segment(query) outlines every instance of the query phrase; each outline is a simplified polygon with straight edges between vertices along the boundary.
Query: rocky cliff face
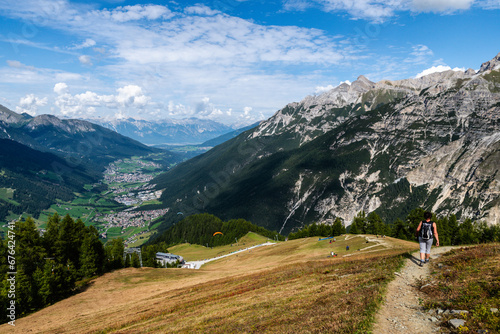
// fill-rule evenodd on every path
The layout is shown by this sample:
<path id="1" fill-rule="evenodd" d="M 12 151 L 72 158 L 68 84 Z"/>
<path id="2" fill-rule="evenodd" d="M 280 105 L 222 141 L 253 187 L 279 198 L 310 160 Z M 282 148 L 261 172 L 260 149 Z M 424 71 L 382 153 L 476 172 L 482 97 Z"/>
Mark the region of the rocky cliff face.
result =
<path id="1" fill-rule="evenodd" d="M 411 209 L 422 206 L 439 214 L 457 214 L 459 219 L 485 220 L 491 224 L 500 224 L 500 151 L 500 54 L 492 60 L 482 65 L 480 71 L 448 71 L 405 80 L 372 82 L 362 76 L 350 85 L 343 84 L 318 96 L 309 96 L 300 102 L 290 103 L 265 122 L 197 159 L 184 164 L 154 181 L 161 188 L 169 188 L 163 200 L 170 205 L 191 203 L 200 210 L 214 213 L 224 218 L 245 218 L 257 224 L 286 233 L 305 224 L 321 221 L 331 222 L 336 217 L 342 217 L 348 226 L 358 211 L 377 211 L 389 224 L 397 218 L 404 218 Z"/>
<path id="2" fill-rule="evenodd" d="M 324 196 L 312 206 L 322 220 L 332 216 L 339 216 L 350 222 L 360 209 L 369 212 L 381 208 L 387 208 L 407 199 L 404 195 L 393 204 L 387 202 L 382 195 L 382 190 L 397 180 L 406 179 L 412 187 L 426 187 L 427 197 L 434 197 L 427 203 L 433 211 L 444 214 L 456 213 L 463 218 L 483 219 L 492 224 L 500 224 L 500 71 L 500 54 L 491 61 L 484 63 L 477 75 L 474 71 L 435 73 L 421 78 L 396 81 L 382 81 L 374 84 L 361 77 L 350 88 L 345 84 L 317 97 L 308 97 L 300 103 L 287 106 L 289 117 L 286 124 L 275 121 L 283 118 L 283 110 L 279 112 L 266 123 L 260 126 L 260 133 L 253 133 L 253 137 L 267 134 L 264 130 L 274 127 L 273 134 L 282 131 L 295 131 L 307 141 L 315 138 L 312 134 L 337 128 L 354 113 L 314 128 L 310 124 L 314 118 L 327 118 L 332 107 L 345 108 L 352 111 L 363 109 L 364 113 L 385 104 L 390 105 L 390 112 L 381 113 L 380 119 L 369 126 L 368 130 L 358 132 L 355 138 L 349 138 L 340 134 L 332 147 L 332 154 L 340 147 L 359 143 L 370 152 L 370 161 L 362 165 L 359 171 L 345 170 L 339 178 L 343 193 Z M 286 127 L 287 123 L 292 125 L 297 117 L 303 117 L 307 126 Z M 384 154 L 390 158 L 385 166 L 377 163 Z M 288 111 L 292 108 L 299 111 L 295 114 Z M 356 126 L 351 122 L 341 126 Z M 291 191 L 299 194 L 296 188 Z M 347 185 L 346 178 L 351 180 Z"/>

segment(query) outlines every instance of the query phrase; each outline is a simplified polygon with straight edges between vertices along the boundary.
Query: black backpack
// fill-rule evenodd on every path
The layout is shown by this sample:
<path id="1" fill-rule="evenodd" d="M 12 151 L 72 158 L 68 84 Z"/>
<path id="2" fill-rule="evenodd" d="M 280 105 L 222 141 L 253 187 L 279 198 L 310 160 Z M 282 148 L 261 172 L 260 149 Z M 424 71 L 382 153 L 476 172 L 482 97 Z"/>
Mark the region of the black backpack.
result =
<path id="1" fill-rule="evenodd" d="M 423 221 L 420 233 L 421 238 L 425 240 L 429 240 L 429 239 L 433 238 L 433 226 L 434 222 L 430 221 L 431 222 Z"/>

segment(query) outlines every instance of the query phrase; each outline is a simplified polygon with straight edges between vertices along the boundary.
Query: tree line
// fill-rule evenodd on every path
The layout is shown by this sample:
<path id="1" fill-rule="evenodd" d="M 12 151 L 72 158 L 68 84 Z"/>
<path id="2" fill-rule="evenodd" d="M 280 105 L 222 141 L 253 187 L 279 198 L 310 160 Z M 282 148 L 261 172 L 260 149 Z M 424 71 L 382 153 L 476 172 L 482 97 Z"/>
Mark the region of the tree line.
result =
<path id="1" fill-rule="evenodd" d="M 0 283 L 0 307 L 5 310 L 11 298 L 8 297 L 10 284 L 7 280 L 9 273 L 15 271 L 15 291 L 16 315 L 22 316 L 52 304 L 82 290 L 91 279 L 111 270 L 132 266 L 139 267 L 140 263 L 137 253 L 124 257 L 124 242 L 121 238 L 108 241 L 105 245 L 101 242 L 97 229 L 93 226 L 87 226 L 79 219 L 75 221 L 68 215 L 62 218 L 57 213 L 48 218 L 46 232 L 41 235 L 32 218 L 16 222 L 13 228 L 13 243 L 8 244 L 9 238 L 0 241 L 0 274 L 2 279 Z M 168 252 L 164 243 L 145 248 L 142 254 L 143 266 L 158 266 L 155 259 L 157 251 Z M 11 270 L 7 261 L 9 254 L 14 254 L 15 262 L 15 270 Z M 6 322 L 8 318 L 2 318 L 1 323 Z"/>
<path id="2" fill-rule="evenodd" d="M 296 232 L 293 232 L 288 235 L 288 239 L 290 240 L 308 237 L 319 236 L 327 237 L 334 236 L 338 236 L 346 233 L 346 229 L 341 219 L 337 217 L 332 225 L 320 224 L 313 223 L 303 228 Z"/>
<path id="3" fill-rule="evenodd" d="M 398 219 L 391 224 L 386 224 L 376 212 L 372 212 L 367 215 L 364 211 L 359 212 L 351 224 L 346 230 L 340 218 L 336 218 L 333 225 L 317 224 L 316 223 L 306 226 L 298 231 L 290 234 L 288 239 L 292 239 L 317 236 L 337 236 L 347 232 L 353 234 L 362 234 L 385 235 L 404 240 L 415 240 L 415 232 L 420 222 L 424 220 L 424 214 L 425 210 L 421 208 L 415 208 L 407 216 L 405 220 Z M 477 222 L 467 218 L 460 224 L 454 214 L 447 216 L 438 217 L 433 213 L 432 221 L 436 222 L 437 230 L 439 235 L 440 245 L 451 245 L 474 244 L 500 241 L 500 226 L 496 225 L 489 226 L 484 222 Z"/>
<path id="4" fill-rule="evenodd" d="M 276 232 L 270 231 L 262 227 L 253 224 L 243 219 L 233 219 L 226 222 L 211 214 L 204 213 L 189 216 L 172 226 L 162 234 L 154 238 L 150 241 L 150 245 L 162 242 L 169 246 L 181 243 L 189 243 L 202 245 L 211 247 L 225 245 L 233 243 L 238 239 L 250 232 L 254 232 L 271 239 L 284 240 L 284 237 Z M 220 231 L 223 234 L 213 234 Z"/>

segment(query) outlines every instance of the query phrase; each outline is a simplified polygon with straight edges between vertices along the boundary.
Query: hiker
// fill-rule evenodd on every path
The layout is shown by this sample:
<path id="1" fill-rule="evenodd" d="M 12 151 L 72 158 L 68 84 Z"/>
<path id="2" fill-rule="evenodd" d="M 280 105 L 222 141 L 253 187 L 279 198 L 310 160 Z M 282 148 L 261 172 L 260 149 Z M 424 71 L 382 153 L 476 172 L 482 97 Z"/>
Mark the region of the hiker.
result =
<path id="1" fill-rule="evenodd" d="M 439 247 L 439 239 L 437 230 L 436 223 L 431 221 L 432 213 L 427 210 L 424 214 L 424 219 L 426 220 L 420 222 L 417 228 L 416 232 L 416 236 L 418 236 L 420 247 L 420 258 L 421 260 L 419 265 L 423 266 L 424 263 L 428 263 L 430 259 L 430 253 L 431 247 L 433 243 L 434 237 L 436 238 L 436 246 Z"/>

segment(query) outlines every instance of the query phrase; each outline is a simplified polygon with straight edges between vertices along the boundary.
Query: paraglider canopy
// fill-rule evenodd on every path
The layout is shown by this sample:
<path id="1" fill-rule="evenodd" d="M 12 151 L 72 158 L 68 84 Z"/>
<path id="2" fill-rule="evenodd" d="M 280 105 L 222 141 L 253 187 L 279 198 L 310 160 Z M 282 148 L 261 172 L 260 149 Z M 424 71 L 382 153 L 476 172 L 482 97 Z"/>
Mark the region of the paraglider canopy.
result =
<path id="1" fill-rule="evenodd" d="M 212 235 L 214 236 L 218 234 L 224 235 L 223 234 L 222 232 L 216 232 Z"/>

